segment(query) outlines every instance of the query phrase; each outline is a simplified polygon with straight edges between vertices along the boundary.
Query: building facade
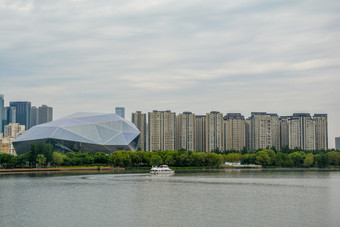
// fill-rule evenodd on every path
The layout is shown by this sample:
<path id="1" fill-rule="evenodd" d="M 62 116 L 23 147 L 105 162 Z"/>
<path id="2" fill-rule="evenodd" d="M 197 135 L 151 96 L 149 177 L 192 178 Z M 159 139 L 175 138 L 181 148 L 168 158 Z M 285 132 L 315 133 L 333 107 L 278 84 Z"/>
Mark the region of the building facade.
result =
<path id="1" fill-rule="evenodd" d="M 299 148 L 303 150 L 314 150 L 316 149 L 315 136 L 315 122 L 311 117 L 309 113 L 294 113 L 292 117 L 288 120 L 289 134 L 289 148 L 292 149 Z"/>
<path id="2" fill-rule="evenodd" d="M 0 133 L 3 132 L 4 127 L 3 123 L 4 115 L 3 117 L 4 111 L 4 95 L 0 94 Z"/>
<path id="3" fill-rule="evenodd" d="M 314 114 L 313 119 L 315 122 L 315 141 L 316 145 L 315 146 L 316 150 L 327 150 L 328 148 L 328 121 L 327 114 Z"/>
<path id="4" fill-rule="evenodd" d="M 121 117 L 124 118 L 125 118 L 125 108 L 123 107 L 116 107 L 115 110 L 115 114 L 116 114 Z"/>
<path id="5" fill-rule="evenodd" d="M 276 149 L 280 149 L 280 129 L 278 115 L 276 114 L 271 114 L 264 112 L 251 112 L 250 139 L 251 149 L 255 150 L 259 149 L 263 149 L 275 147 Z"/>
<path id="6" fill-rule="evenodd" d="M 38 108 L 38 114 L 39 124 L 48 123 L 46 122 L 51 122 L 53 119 L 53 108 L 46 105 L 42 105 L 42 106 Z"/>
<path id="7" fill-rule="evenodd" d="M 245 136 L 246 132 L 245 127 L 246 129 L 246 125 L 244 116 L 239 113 L 228 113 L 224 118 L 224 150 L 232 150 L 241 151 L 245 146 L 246 148 L 246 138 Z"/>
<path id="8" fill-rule="evenodd" d="M 196 135 L 195 137 L 196 129 L 196 115 L 191 112 L 182 112 L 184 113 L 178 115 L 177 117 L 176 124 L 176 132 L 177 136 L 176 141 L 176 148 L 179 149 L 184 149 L 189 151 L 195 151 L 196 149 Z"/>
<path id="9" fill-rule="evenodd" d="M 175 140 L 176 118 L 176 113 L 172 112 L 169 110 L 163 111 L 159 111 L 155 110 L 148 113 L 148 141 L 149 149 L 147 149 L 151 151 L 164 150 L 175 150 L 175 144 L 176 144 Z"/>
<path id="10" fill-rule="evenodd" d="M 282 116 L 279 118 L 280 126 L 280 147 L 282 148 L 286 146 L 289 146 L 289 133 L 288 122 L 291 116 Z"/>
<path id="11" fill-rule="evenodd" d="M 340 137 L 336 137 L 335 140 L 335 149 L 339 151 L 340 151 Z"/>
<path id="12" fill-rule="evenodd" d="M 195 136 L 196 143 L 195 147 L 196 149 L 194 150 L 201 152 L 206 152 L 206 115 L 196 115 Z"/>
<path id="13" fill-rule="evenodd" d="M 20 125 L 17 123 L 11 123 L 7 125 L 6 125 L 4 129 L 4 137 L 16 138 L 20 135 L 25 132 L 25 127 L 24 125 Z"/>
<path id="14" fill-rule="evenodd" d="M 30 122 L 31 118 L 30 116 L 31 110 L 31 102 L 24 101 L 22 102 L 10 102 L 10 107 L 15 107 L 16 109 L 16 123 L 18 123 L 21 125 L 25 125 L 26 130 L 30 128 L 31 124 Z"/>
<path id="15" fill-rule="evenodd" d="M 37 107 L 36 106 L 32 106 L 31 109 L 31 127 L 32 127 L 39 124 L 39 112 Z"/>
<path id="16" fill-rule="evenodd" d="M 215 150 L 217 149 L 221 151 L 224 149 L 223 144 L 223 140 L 224 136 L 223 131 L 223 114 L 217 111 L 213 111 L 211 112 L 206 114 L 206 152 L 210 152 Z"/>
<path id="17" fill-rule="evenodd" d="M 137 149 L 139 150 L 146 151 L 147 149 L 147 129 L 146 114 L 141 112 L 142 111 L 136 111 L 136 113 L 132 113 L 132 119 L 131 117 L 132 123 L 134 123 L 140 132 L 139 141 L 138 139 Z"/>

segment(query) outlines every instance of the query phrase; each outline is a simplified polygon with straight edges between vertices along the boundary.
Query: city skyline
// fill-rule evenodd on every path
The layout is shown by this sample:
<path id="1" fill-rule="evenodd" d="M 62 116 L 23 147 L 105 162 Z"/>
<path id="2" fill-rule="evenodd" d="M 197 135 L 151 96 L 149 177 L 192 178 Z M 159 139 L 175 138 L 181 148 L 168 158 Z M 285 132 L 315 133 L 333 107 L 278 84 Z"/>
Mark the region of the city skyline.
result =
<path id="1" fill-rule="evenodd" d="M 160 2 L 152 0 L 142 1 L 61 1 L 49 2 L 29 0 L 25 1 L 8 1 L 0 4 L 0 28 L 3 32 L 0 44 L 0 94 L 4 94 L 5 106 L 9 106 L 9 101 L 29 101 L 37 106 L 47 103 L 54 108 L 54 120 L 75 112 L 101 112 L 112 113 L 115 106 L 124 106 L 128 121 L 134 111 L 150 112 L 155 109 L 182 113 L 188 111 L 198 114 L 205 114 L 211 111 L 218 111 L 222 113 L 241 113 L 248 118 L 255 111 L 263 111 L 283 116 L 295 113 L 328 113 L 329 148 L 335 147 L 334 137 L 340 137 L 340 77 L 339 34 L 340 6 L 336 1 L 292 1 L 276 2 L 261 0 L 247 1 L 197 1 L 182 2 L 169 0 Z"/>

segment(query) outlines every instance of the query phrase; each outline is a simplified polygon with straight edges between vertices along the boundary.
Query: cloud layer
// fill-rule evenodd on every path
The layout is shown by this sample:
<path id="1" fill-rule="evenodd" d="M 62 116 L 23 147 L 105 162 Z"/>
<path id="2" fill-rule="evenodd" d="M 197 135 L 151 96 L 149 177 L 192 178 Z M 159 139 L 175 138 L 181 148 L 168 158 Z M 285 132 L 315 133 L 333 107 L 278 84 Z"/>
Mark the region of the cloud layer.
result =
<path id="1" fill-rule="evenodd" d="M 287 115 L 296 112 L 329 113 L 330 147 L 334 146 L 334 136 L 340 136 L 340 64 L 340 2 L 328 0 L 285 1 L 253 0 L 228 1 L 216 0 L 209 1 L 197 0 L 180 1 L 164 0 L 81 1 L 9 0 L 0 0 L 0 92 L 5 94 L 6 102 L 14 100 L 30 100 L 35 105 L 47 104 L 54 107 L 55 119 L 77 111 L 113 112 L 115 106 L 125 106 L 128 114 L 137 110 L 147 111 L 170 109 L 177 112 L 190 111 L 201 114 L 215 110 L 223 112 L 240 112 L 247 116 L 253 111 L 264 111 Z"/>

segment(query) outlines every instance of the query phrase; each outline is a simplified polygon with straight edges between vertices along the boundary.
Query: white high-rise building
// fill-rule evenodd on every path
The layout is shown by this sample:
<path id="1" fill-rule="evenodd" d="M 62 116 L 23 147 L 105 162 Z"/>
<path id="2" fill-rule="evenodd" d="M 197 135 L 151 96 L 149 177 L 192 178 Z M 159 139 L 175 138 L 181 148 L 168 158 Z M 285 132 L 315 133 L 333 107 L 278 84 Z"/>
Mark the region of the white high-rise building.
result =
<path id="1" fill-rule="evenodd" d="M 315 122 L 308 113 L 294 113 L 292 117 L 288 120 L 289 138 L 289 147 L 290 149 L 299 148 L 303 150 L 314 150 L 316 149 L 315 136 Z"/>

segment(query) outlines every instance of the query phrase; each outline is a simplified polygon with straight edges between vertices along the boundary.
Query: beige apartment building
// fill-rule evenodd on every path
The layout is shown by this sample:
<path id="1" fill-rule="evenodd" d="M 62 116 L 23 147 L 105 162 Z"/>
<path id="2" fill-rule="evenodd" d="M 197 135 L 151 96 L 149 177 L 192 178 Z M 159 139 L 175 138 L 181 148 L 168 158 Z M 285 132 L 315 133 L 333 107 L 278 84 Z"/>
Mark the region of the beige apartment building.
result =
<path id="1" fill-rule="evenodd" d="M 292 117 L 288 120 L 289 136 L 289 147 L 290 149 L 299 148 L 303 150 L 315 150 L 315 122 L 308 113 L 294 113 Z"/>
<path id="2" fill-rule="evenodd" d="M 195 151 L 206 152 L 206 115 L 196 115 L 195 140 L 196 145 L 195 146 Z"/>
<path id="3" fill-rule="evenodd" d="M 313 118 L 315 122 L 315 141 L 316 145 L 315 146 L 316 150 L 327 150 L 328 148 L 328 121 L 327 114 L 314 114 Z"/>
<path id="4" fill-rule="evenodd" d="M 21 125 L 18 123 L 11 123 L 9 124 L 4 126 L 4 137 L 16 138 L 20 135 L 25 132 L 25 125 Z"/>
<path id="5" fill-rule="evenodd" d="M 244 116 L 243 116 L 239 113 L 228 113 L 224 118 L 223 124 L 224 126 L 224 150 L 235 150 L 239 151 L 246 147 L 246 125 Z"/>
<path id="6" fill-rule="evenodd" d="M 253 112 L 251 113 L 250 136 L 250 148 L 254 150 L 270 148 L 274 146 L 276 149 L 280 149 L 280 128 L 278 116 L 277 114 L 271 114 L 264 112 Z"/>
<path id="7" fill-rule="evenodd" d="M 176 136 L 177 134 L 176 141 L 176 149 L 183 149 L 193 151 L 195 151 L 196 139 L 195 132 L 196 134 L 196 115 L 191 113 L 192 112 L 182 112 L 184 113 L 178 115 L 177 117 L 176 124 Z"/>
<path id="8" fill-rule="evenodd" d="M 147 129 L 146 114 L 141 112 L 142 111 L 136 111 L 136 113 L 132 113 L 132 117 L 131 119 L 132 121 L 138 129 L 140 132 L 140 134 L 137 146 L 137 150 L 139 149 L 143 151 L 146 151 L 147 149 Z"/>
<path id="9" fill-rule="evenodd" d="M 216 111 L 212 111 L 212 112 L 206 114 L 206 152 L 210 152 L 216 149 L 222 150 L 224 149 L 223 144 L 224 133 L 223 132 L 223 117 L 222 113 Z"/>
<path id="10" fill-rule="evenodd" d="M 163 111 L 159 111 L 155 110 L 148 113 L 148 135 L 149 135 L 148 139 L 149 149 L 147 149 L 151 151 L 164 150 L 175 150 L 175 140 L 176 118 L 176 113 L 172 112 L 169 110 Z"/>

